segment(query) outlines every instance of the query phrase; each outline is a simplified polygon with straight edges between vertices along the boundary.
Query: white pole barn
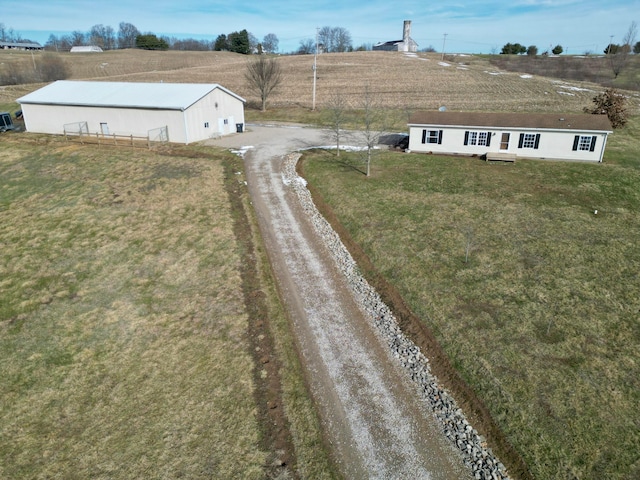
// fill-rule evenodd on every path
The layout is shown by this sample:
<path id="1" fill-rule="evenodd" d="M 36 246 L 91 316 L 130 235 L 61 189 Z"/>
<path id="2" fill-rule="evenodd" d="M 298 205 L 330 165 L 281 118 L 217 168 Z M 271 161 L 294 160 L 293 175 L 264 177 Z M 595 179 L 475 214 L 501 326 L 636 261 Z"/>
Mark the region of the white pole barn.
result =
<path id="1" fill-rule="evenodd" d="M 147 136 L 149 131 L 167 126 L 169 142 L 187 144 L 238 132 L 244 131 L 244 98 L 217 84 L 132 83 L 128 82 L 57 81 L 18 99 L 22 109 L 26 130 L 33 133 L 64 134 L 64 125 L 86 123 L 90 134 Z"/>

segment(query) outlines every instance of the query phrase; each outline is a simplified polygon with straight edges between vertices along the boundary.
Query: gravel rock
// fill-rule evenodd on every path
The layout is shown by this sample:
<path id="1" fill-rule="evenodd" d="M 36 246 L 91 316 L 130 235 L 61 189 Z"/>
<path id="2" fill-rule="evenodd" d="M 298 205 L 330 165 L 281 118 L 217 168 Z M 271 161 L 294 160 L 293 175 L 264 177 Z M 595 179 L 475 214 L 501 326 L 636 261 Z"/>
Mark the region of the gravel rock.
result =
<path id="1" fill-rule="evenodd" d="M 504 480 L 509 478 L 505 468 L 487 447 L 483 446 L 484 441 L 469 423 L 451 395 L 440 386 L 437 378 L 430 372 L 429 361 L 416 345 L 403 334 L 392 312 L 359 272 L 357 265 L 333 229 L 316 208 L 304 180 L 298 176 L 295 167 L 301 155 L 297 152 L 286 156 L 284 166 L 283 181 L 294 190 L 301 205 L 332 254 L 336 263 L 346 278 L 348 284 L 363 310 L 371 320 L 399 363 L 407 372 L 409 378 L 419 386 L 424 398 L 431 407 L 444 432 L 454 447 L 458 449 L 475 478 Z"/>

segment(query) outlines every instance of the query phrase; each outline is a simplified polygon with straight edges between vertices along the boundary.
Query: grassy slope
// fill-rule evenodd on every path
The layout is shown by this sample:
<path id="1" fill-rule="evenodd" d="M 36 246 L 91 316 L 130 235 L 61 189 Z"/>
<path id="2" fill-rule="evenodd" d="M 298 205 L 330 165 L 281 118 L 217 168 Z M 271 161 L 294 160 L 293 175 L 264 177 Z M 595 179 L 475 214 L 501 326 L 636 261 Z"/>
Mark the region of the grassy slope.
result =
<path id="1" fill-rule="evenodd" d="M 493 415 L 529 465 L 536 478 L 635 478 L 640 473 L 638 407 L 640 403 L 640 280 L 640 250 L 636 241 L 640 225 L 640 167 L 638 135 L 639 119 L 612 137 L 605 165 L 524 160 L 513 165 L 487 164 L 477 159 L 384 153 L 375 158 L 371 179 L 351 167 L 360 161 L 358 155 L 341 155 L 340 161 L 328 153 L 308 155 L 304 172 L 386 278 L 398 288 L 413 310 L 433 329 L 460 372 L 487 403 Z"/>
<path id="2" fill-rule="evenodd" d="M 63 477 L 72 478 L 263 478 L 283 469 L 268 462 L 283 457 L 273 437 L 291 434 L 295 451 L 286 452 L 287 465 L 306 478 L 334 478 L 315 413 L 308 396 L 286 318 L 277 296 L 242 179 L 242 161 L 237 156 L 191 147 L 167 157 L 141 150 L 83 147 L 40 136 L 12 135 L 4 137 L 0 171 L 0 379 L 0 478 Z M 289 428 L 270 433 L 265 412 L 268 398 L 286 413 Z M 271 362 L 256 370 L 253 355 L 274 355 Z M 275 351 L 268 350 L 267 338 L 274 338 Z M 280 370 L 275 374 L 266 372 L 272 366 Z"/>
<path id="3" fill-rule="evenodd" d="M 165 158 L 142 151 L 66 147 L 55 142 L 41 146 L 15 143 L 4 145 L 0 166 L 1 177 L 0 275 L 0 478 L 54 477 L 77 478 L 233 478 L 261 478 L 266 454 L 258 448 L 259 433 L 253 396 L 252 360 L 246 343 L 247 315 L 241 294 L 237 252 L 220 162 L 183 158 Z"/>

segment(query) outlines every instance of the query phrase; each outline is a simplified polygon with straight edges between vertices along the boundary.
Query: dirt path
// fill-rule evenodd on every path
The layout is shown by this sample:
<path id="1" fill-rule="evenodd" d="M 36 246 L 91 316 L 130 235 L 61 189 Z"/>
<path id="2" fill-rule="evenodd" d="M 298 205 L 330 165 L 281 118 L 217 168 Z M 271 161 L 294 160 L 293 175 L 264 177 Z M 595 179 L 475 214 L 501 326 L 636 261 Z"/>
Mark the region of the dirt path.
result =
<path id="1" fill-rule="evenodd" d="M 300 127 L 250 126 L 246 133 L 212 141 L 213 145 L 234 148 L 251 146 L 245 157 L 246 175 L 250 192 L 268 252 L 290 316 L 308 378 L 334 458 L 345 478 L 405 478 L 458 479 L 471 477 L 458 452 L 451 447 L 417 392 L 376 334 L 371 323 L 364 315 L 345 284 L 344 277 L 338 272 L 330 255 L 301 210 L 296 198 L 282 178 L 282 156 L 301 148 L 329 143 L 324 132 Z"/>

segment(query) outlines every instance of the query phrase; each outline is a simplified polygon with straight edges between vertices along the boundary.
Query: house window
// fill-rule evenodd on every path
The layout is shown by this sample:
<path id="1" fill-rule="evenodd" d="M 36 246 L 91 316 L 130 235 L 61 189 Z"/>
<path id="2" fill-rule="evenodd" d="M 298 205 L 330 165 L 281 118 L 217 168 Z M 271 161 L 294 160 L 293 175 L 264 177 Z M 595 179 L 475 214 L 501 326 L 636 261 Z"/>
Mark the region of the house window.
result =
<path id="1" fill-rule="evenodd" d="M 526 134 L 522 133 L 524 134 L 520 134 L 518 148 L 525 148 L 538 149 L 540 140 L 540 134 Z"/>
<path id="2" fill-rule="evenodd" d="M 422 144 L 441 144 L 442 142 L 443 130 L 423 130 L 422 137 Z"/>
<path id="3" fill-rule="evenodd" d="M 224 125 L 228 125 L 228 119 L 224 119 Z"/>
<path id="4" fill-rule="evenodd" d="M 597 138 L 596 136 L 590 136 L 576 135 L 574 138 L 573 151 L 591 151 L 591 152 L 595 151 L 595 147 Z"/>
<path id="5" fill-rule="evenodd" d="M 485 146 L 490 146 L 491 132 L 481 131 L 466 131 L 465 134 L 464 145 Z"/>
<path id="6" fill-rule="evenodd" d="M 209 122 L 205 122 L 204 124 L 204 128 L 209 128 Z"/>

